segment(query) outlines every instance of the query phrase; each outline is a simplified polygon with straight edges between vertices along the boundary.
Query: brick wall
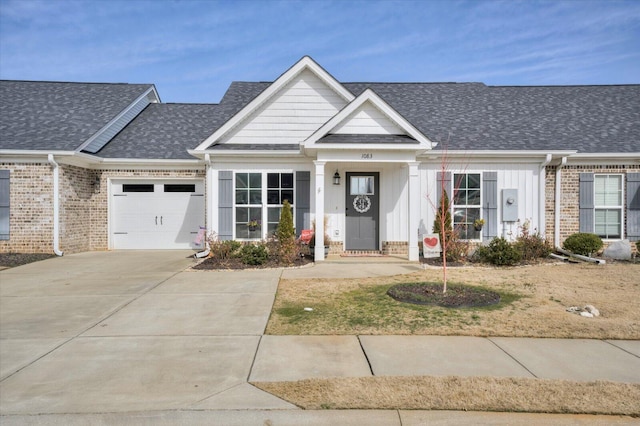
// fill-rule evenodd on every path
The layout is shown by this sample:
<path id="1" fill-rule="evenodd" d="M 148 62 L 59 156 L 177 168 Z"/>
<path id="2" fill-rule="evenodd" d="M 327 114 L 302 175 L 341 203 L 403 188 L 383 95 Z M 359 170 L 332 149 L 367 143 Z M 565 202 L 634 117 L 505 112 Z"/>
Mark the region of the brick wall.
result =
<path id="1" fill-rule="evenodd" d="M 53 237 L 53 179 L 50 165 L 46 162 L 33 164 L 0 163 L 0 169 L 10 170 L 10 239 L 6 241 L 0 241 L 0 252 L 53 253 L 52 241 Z"/>
<path id="2" fill-rule="evenodd" d="M 616 173 L 625 174 L 628 172 L 640 172 L 640 165 L 636 164 L 630 165 L 602 165 L 598 166 L 590 165 L 584 165 L 566 166 L 561 169 L 561 189 L 560 212 L 560 244 L 571 234 L 579 232 L 579 174 L 592 172 L 597 174 Z M 548 167 L 546 177 L 546 201 L 545 205 L 546 217 L 546 235 L 552 236 L 554 232 L 555 214 L 555 206 L 554 202 L 555 190 L 555 167 Z M 625 182 L 625 195 L 626 193 L 626 180 Z M 627 217 L 625 213 L 625 222 Z"/>

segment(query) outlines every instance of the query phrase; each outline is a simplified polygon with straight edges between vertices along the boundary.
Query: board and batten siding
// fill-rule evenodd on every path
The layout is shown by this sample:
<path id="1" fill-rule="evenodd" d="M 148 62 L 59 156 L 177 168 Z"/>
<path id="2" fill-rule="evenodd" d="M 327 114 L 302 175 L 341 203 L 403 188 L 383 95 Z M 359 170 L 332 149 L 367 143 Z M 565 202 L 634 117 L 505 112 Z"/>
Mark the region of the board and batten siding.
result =
<path id="1" fill-rule="evenodd" d="M 509 164 L 493 163 L 472 163 L 468 164 L 451 164 L 447 169 L 452 173 L 473 173 L 496 172 L 497 192 L 497 235 L 502 236 L 505 230 L 501 219 L 502 189 L 518 189 L 518 216 L 520 223 L 507 223 L 506 232 L 511 232 L 514 239 L 519 231 L 518 226 L 528 219 L 531 223 L 531 231 L 540 230 L 541 225 L 539 203 L 539 163 L 513 163 Z M 420 233 L 431 233 L 437 205 L 437 174 L 440 170 L 440 164 L 421 164 L 420 171 L 421 192 L 420 227 Z M 482 194 L 482 202 L 484 207 L 485 194 Z M 485 209 L 483 216 L 487 213 Z"/>
<path id="2" fill-rule="evenodd" d="M 268 144 L 274 144 L 281 143 L 286 144 L 302 142 L 346 105 L 346 101 L 311 72 L 305 70 L 296 77 L 234 129 L 222 138 L 221 143 Z"/>
<path id="3" fill-rule="evenodd" d="M 370 102 L 366 102 L 357 109 L 345 120 L 330 132 L 337 134 L 405 134 L 405 131 L 402 130 L 381 111 L 374 106 Z"/>

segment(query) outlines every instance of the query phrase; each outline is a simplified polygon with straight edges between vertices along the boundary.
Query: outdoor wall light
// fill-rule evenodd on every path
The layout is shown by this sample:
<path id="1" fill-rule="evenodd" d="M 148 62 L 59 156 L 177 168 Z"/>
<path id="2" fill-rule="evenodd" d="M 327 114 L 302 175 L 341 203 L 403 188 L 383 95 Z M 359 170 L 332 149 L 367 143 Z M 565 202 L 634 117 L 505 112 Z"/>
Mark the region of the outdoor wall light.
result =
<path id="1" fill-rule="evenodd" d="M 340 180 L 341 178 L 339 173 L 337 169 L 333 176 L 333 184 L 336 185 L 340 185 Z"/>

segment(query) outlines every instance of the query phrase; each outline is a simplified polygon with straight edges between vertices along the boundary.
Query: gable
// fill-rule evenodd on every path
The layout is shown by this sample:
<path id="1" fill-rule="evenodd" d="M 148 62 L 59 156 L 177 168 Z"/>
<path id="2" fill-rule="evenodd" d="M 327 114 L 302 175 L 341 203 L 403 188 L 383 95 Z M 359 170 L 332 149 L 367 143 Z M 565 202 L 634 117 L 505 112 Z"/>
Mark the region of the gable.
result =
<path id="1" fill-rule="evenodd" d="M 366 102 L 360 106 L 346 118 L 330 131 L 330 133 L 337 134 L 375 134 L 398 135 L 403 135 L 407 133 L 399 127 L 391 120 L 379 109 L 374 106 L 371 102 Z"/>
<path id="2" fill-rule="evenodd" d="M 308 69 L 303 71 L 295 77 L 268 100 L 247 117 L 234 129 L 220 139 L 218 143 L 259 144 L 300 143 L 310 135 L 345 106 L 346 101 L 316 75 Z"/>

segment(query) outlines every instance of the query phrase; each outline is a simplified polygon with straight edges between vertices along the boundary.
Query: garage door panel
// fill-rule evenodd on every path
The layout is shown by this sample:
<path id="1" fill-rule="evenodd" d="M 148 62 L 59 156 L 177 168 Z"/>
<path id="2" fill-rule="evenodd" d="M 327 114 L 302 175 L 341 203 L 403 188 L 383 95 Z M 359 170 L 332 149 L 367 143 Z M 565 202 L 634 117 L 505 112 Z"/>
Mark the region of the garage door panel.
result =
<path id="1" fill-rule="evenodd" d="M 182 181 L 155 181 L 153 185 L 154 192 L 122 192 L 123 182 L 117 182 L 113 184 L 112 221 L 112 247 L 118 249 L 161 249 L 198 248 L 193 244 L 200 226 L 204 226 L 204 208 L 203 183 L 199 181 Z M 195 189 L 196 192 L 164 192 L 164 184 L 174 184 L 178 182 L 180 188 Z M 149 182 L 140 182 L 138 186 Z"/>

